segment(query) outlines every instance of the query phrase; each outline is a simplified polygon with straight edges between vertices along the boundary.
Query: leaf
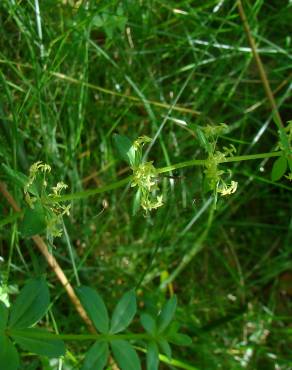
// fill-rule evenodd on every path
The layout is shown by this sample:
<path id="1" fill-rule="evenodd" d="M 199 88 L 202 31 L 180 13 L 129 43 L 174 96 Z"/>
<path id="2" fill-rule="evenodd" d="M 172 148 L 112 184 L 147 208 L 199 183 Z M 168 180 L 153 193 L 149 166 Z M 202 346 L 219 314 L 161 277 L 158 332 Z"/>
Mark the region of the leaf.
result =
<path id="1" fill-rule="evenodd" d="M 211 144 L 210 144 L 202 130 L 199 126 L 196 126 L 195 128 L 195 132 L 197 135 L 198 140 L 202 148 L 204 148 L 207 153 L 208 153 L 212 152 L 212 148 Z"/>
<path id="2" fill-rule="evenodd" d="M 49 292 L 46 281 L 42 278 L 37 278 L 29 281 L 21 291 L 14 304 L 12 307 L 9 322 L 9 327 L 20 329 L 29 327 L 33 325 L 37 322 L 43 317 L 46 312 L 49 305 L 50 298 L 49 297 Z"/>
<path id="3" fill-rule="evenodd" d="M 80 299 L 82 304 L 89 315 L 94 325 L 99 332 L 104 333 L 108 333 L 109 329 L 109 321 L 108 312 L 104 302 L 100 295 L 93 289 L 85 286 L 82 286 L 77 289 L 77 293 Z"/>
<path id="4" fill-rule="evenodd" d="M 156 343 L 154 342 L 149 342 L 149 343 L 147 347 L 147 353 L 146 357 L 147 361 L 147 370 L 156 370 L 158 369 L 159 361 L 159 351 Z"/>
<path id="5" fill-rule="evenodd" d="M 173 296 L 172 298 L 168 300 L 166 304 L 163 306 L 158 318 L 157 323 L 158 321 L 158 332 L 160 333 L 164 331 L 170 323 L 174 315 L 176 309 L 177 301 L 176 296 Z"/>
<path id="6" fill-rule="evenodd" d="M 111 327 L 110 332 L 113 334 L 120 332 L 127 328 L 131 322 L 136 313 L 137 308 L 136 301 L 136 296 L 134 291 L 130 289 L 130 291 L 124 294 L 118 303 L 114 310 L 111 321 Z"/>
<path id="7" fill-rule="evenodd" d="M 150 315 L 146 313 L 141 315 L 141 323 L 145 330 L 150 334 L 155 334 L 157 328 L 156 327 L 156 323 L 154 318 Z"/>
<path id="8" fill-rule="evenodd" d="M 136 165 L 135 164 L 135 151 L 131 141 L 125 136 L 124 135 L 114 134 L 114 141 L 120 155 L 122 159 L 129 163 L 132 166 Z"/>
<path id="9" fill-rule="evenodd" d="M 8 309 L 5 304 L 1 301 L 0 302 L 0 335 L 2 334 L 1 331 L 2 333 L 5 329 L 7 324 L 8 316 Z"/>
<path id="10" fill-rule="evenodd" d="M 280 180 L 285 173 L 287 169 L 287 160 L 286 158 L 282 156 L 275 160 L 274 164 L 273 165 L 271 175 L 271 179 L 272 181 L 276 181 Z"/>
<path id="11" fill-rule="evenodd" d="M 188 346 L 192 344 L 192 339 L 187 335 L 181 333 L 177 333 L 169 336 L 167 338 L 171 344 L 172 343 L 181 346 Z"/>
<path id="12" fill-rule="evenodd" d="M 52 358 L 59 357 L 65 354 L 65 345 L 63 341 L 59 339 L 55 338 L 50 338 L 51 333 L 43 329 L 33 328 L 21 330 L 21 333 L 14 333 L 12 329 L 11 336 L 20 347 L 25 350 L 42 356 L 46 356 Z"/>
<path id="13" fill-rule="evenodd" d="M 131 344 L 126 341 L 122 340 L 115 340 L 111 342 L 111 346 L 114 357 L 118 364 L 121 369 L 122 370 L 141 370 L 141 366 L 139 358 L 136 352 L 132 346 L 131 345 Z"/>
<path id="14" fill-rule="evenodd" d="M 168 342 L 164 338 L 160 338 L 158 342 L 159 346 L 164 354 L 169 358 L 167 359 L 171 359 L 172 353 L 171 348 Z"/>
<path id="15" fill-rule="evenodd" d="M 34 203 L 34 207 L 33 209 L 29 208 L 26 208 L 22 222 L 20 225 L 20 231 L 23 237 L 30 237 L 34 235 L 39 234 L 45 230 L 46 228 L 46 212 L 44 208 L 39 201 Z"/>
<path id="16" fill-rule="evenodd" d="M 17 185 L 18 187 L 23 188 L 28 182 L 28 177 L 22 173 L 11 168 L 4 164 L 2 164 L 4 171 L 8 177 L 9 177 L 13 184 Z M 34 195 L 37 196 L 38 196 L 38 192 L 34 184 L 32 184 L 29 189 L 29 192 Z"/>
<path id="17" fill-rule="evenodd" d="M 84 363 L 82 369 L 83 370 L 103 370 L 105 365 L 106 365 L 109 355 L 109 347 L 107 342 L 103 342 L 97 341 L 89 350 L 86 354 Z"/>
<path id="18" fill-rule="evenodd" d="M 15 347 L 12 343 L 8 338 L 7 336 L 3 335 L 0 334 L 0 369 L 11 370 L 17 370 L 19 366 L 19 356 L 17 351 Z"/>

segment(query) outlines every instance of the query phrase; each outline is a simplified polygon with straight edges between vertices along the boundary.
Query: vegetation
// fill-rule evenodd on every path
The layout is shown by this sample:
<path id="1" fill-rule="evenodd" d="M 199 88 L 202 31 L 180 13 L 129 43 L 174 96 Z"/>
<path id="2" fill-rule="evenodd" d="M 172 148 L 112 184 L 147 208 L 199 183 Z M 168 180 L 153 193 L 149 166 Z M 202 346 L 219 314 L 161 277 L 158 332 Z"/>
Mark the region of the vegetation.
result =
<path id="1" fill-rule="evenodd" d="M 3 0 L 0 4 L 0 161 L 0 228 L 0 369 L 90 370 L 107 369 L 135 370 L 176 369 L 202 370 L 223 369 L 291 369 L 290 328 L 292 263 L 291 181 L 292 173 L 290 102 L 292 45 L 288 30 L 291 23 L 291 1 L 162 1 L 70 1 L 21 1 Z"/>

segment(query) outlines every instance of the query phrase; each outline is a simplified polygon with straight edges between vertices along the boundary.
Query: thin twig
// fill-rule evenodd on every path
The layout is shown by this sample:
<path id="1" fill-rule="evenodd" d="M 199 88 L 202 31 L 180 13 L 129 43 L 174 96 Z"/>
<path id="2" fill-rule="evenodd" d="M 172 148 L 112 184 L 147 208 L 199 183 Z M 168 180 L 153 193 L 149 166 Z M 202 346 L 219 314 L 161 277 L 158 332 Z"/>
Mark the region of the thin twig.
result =
<path id="1" fill-rule="evenodd" d="M 238 0 L 237 3 L 239 14 L 242 20 L 243 24 L 252 52 L 255 59 L 261 80 L 262 81 L 267 98 L 281 128 L 284 128 L 283 122 L 279 113 L 276 102 L 265 71 L 263 64 L 259 55 L 255 41 L 252 35 L 251 31 L 241 0 Z"/>
<path id="2" fill-rule="evenodd" d="M 90 332 L 97 333 L 91 321 L 83 307 L 73 288 L 65 274 L 54 256 L 50 253 L 46 244 L 43 239 L 38 235 L 31 237 L 37 247 L 47 261 L 47 262 L 56 275 L 59 280 L 65 289 L 68 295 L 76 310 L 80 316 L 86 324 Z M 17 212 L 21 212 L 21 209 L 7 189 L 6 185 L 0 181 L 0 191 L 14 210 Z"/>

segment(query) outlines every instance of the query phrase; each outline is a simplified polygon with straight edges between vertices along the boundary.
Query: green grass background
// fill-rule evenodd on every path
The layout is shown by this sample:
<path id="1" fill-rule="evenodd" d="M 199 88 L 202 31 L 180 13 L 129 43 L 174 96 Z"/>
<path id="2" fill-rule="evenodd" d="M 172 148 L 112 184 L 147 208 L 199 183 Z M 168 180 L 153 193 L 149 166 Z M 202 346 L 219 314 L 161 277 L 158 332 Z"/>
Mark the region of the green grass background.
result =
<path id="1" fill-rule="evenodd" d="M 88 1 L 17 1 L 2 0 L 0 6 L 0 161 L 26 174 L 31 163 L 41 160 L 52 166 L 52 184 L 62 180 L 69 185 L 69 193 L 112 183 L 130 174 L 130 169 L 118 157 L 112 139 L 115 131 L 133 139 L 145 134 L 155 139 L 147 157 L 160 167 L 205 156 L 197 140 L 180 122 L 201 125 L 224 122 L 229 126 L 228 134 L 218 139 L 219 147 L 235 144 L 238 155 L 274 151 L 277 144 L 278 135 L 235 3 L 231 1 L 166 1 L 162 0 Z M 202 191 L 203 168 L 193 167 L 178 171 L 179 180 L 160 179 L 166 205 L 146 218 L 142 212 L 132 215 L 133 192 L 126 188 L 73 202 L 70 217 L 65 219 L 67 234 L 55 240 L 54 254 L 75 286 L 78 281 L 98 289 L 112 308 L 122 292 L 137 285 L 143 277 L 139 291 L 140 307 L 152 308 L 164 302 L 170 292 L 159 290 L 161 277 L 167 271 L 170 275 L 185 257 L 199 250 L 175 279 L 172 286 L 178 297 L 179 307 L 176 315 L 185 332 L 194 339 L 191 347 L 174 349 L 174 357 L 201 369 L 292 369 L 290 331 L 292 265 L 291 260 L 291 188 L 287 179 L 277 183 L 269 181 L 273 159 L 237 163 L 228 165 L 240 187 L 234 195 L 220 199 L 208 233 L 204 233 L 211 210 L 209 196 Z M 282 117 L 285 122 L 291 119 L 291 39 L 292 9 L 289 0 L 244 1 L 245 10 Z M 1 276 L 11 286 L 20 286 L 33 275 L 46 270 L 54 305 L 48 318 L 62 334 L 86 331 L 62 289 L 30 241 L 19 239 L 18 224 L 2 227 L 0 240 Z M 78 363 L 87 347 L 72 343 L 69 348 L 73 355 L 65 361 L 64 369 L 78 368 Z M 56 369 L 45 361 L 24 354 L 25 369 Z M 9 188 L 19 203 L 23 204 L 21 192 L 8 183 Z M 3 217 L 9 215 L 9 208 L 2 198 L 0 206 Z M 69 251 L 73 254 L 79 276 L 74 271 Z"/>

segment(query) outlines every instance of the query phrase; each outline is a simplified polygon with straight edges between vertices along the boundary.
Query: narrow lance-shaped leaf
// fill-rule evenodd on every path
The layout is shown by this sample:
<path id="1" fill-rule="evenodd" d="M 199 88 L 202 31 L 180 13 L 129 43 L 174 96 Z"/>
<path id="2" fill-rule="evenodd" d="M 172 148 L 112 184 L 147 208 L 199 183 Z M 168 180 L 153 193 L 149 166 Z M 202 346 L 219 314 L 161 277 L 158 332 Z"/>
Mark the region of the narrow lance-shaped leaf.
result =
<path id="1" fill-rule="evenodd" d="M 1 335 L 0 333 L 0 369 L 7 370 L 17 370 L 19 367 L 19 356 L 17 351 L 15 347 L 6 335 Z"/>
<path id="2" fill-rule="evenodd" d="M 117 362 L 118 366 L 123 370 L 141 370 L 141 366 L 139 358 L 136 352 L 132 346 L 131 345 L 131 344 L 126 341 L 122 340 L 115 340 L 111 342 L 111 346 L 114 357 Z"/>
<path id="3" fill-rule="evenodd" d="M 149 343 L 147 347 L 147 353 L 146 357 L 147 361 L 147 370 L 156 370 L 158 369 L 159 361 L 159 351 L 156 343 L 154 342 L 149 342 Z"/>
<path id="4" fill-rule="evenodd" d="M 65 345 L 63 341 L 57 338 L 50 337 L 50 333 L 44 329 L 33 328 L 23 329 L 19 333 L 11 331 L 11 336 L 20 347 L 25 350 L 42 356 L 46 356 L 52 358 L 63 356 L 65 353 Z"/>
<path id="5" fill-rule="evenodd" d="M 167 301 L 167 302 L 162 308 L 157 320 L 158 324 L 158 332 L 160 333 L 164 331 L 170 323 L 174 315 L 176 309 L 177 301 L 176 296 L 173 296 L 172 298 Z"/>
<path id="6" fill-rule="evenodd" d="M 141 323 L 145 330 L 150 334 L 155 334 L 156 330 L 156 323 L 154 318 L 150 315 L 146 313 L 141 315 Z"/>
<path id="7" fill-rule="evenodd" d="M 42 278 L 30 280 L 21 291 L 15 302 L 12 307 L 10 316 L 9 321 L 9 326 L 12 328 L 19 328 L 17 329 L 26 328 L 31 326 L 37 322 L 43 317 L 47 310 L 49 305 L 49 292 L 46 281 Z"/>
<path id="8" fill-rule="evenodd" d="M 82 370 L 103 370 L 107 362 L 109 355 L 109 347 L 108 343 L 98 341 L 92 346 L 86 354 L 84 363 L 82 367 Z"/>
<path id="9" fill-rule="evenodd" d="M 102 333 L 107 333 L 109 330 L 109 321 L 108 312 L 104 302 L 100 295 L 93 289 L 85 286 L 82 286 L 77 289 L 77 293 L 80 299 L 82 304 L 89 315 L 97 330 Z"/>
<path id="10" fill-rule="evenodd" d="M 122 159 L 132 166 L 136 165 L 135 164 L 135 151 L 131 141 L 125 136 L 123 135 L 115 134 L 114 137 L 114 141 L 120 155 Z"/>
<path id="11" fill-rule="evenodd" d="M 27 184 L 29 180 L 27 176 L 20 172 L 11 168 L 4 164 L 2 164 L 2 166 L 6 174 L 14 184 L 21 188 L 22 188 Z M 37 196 L 38 194 L 37 190 L 34 184 L 29 188 L 29 192 L 34 195 Z"/>
<path id="12" fill-rule="evenodd" d="M 114 310 L 111 321 L 111 325 L 110 332 L 114 334 L 124 330 L 128 327 L 132 320 L 135 315 L 137 309 L 135 292 L 132 290 L 123 295 Z"/>
<path id="13" fill-rule="evenodd" d="M 162 352 L 170 359 L 171 359 L 172 353 L 171 348 L 169 344 L 166 339 L 162 338 L 161 337 L 158 341 L 159 347 L 160 347 Z"/>
<path id="14" fill-rule="evenodd" d="M 169 336 L 167 336 L 167 338 L 169 342 L 180 346 L 187 346 L 191 345 L 192 341 L 192 339 L 187 335 L 180 333 L 176 333 Z"/>
<path id="15" fill-rule="evenodd" d="M 284 157 L 280 157 L 276 159 L 273 165 L 271 175 L 271 179 L 272 181 L 276 181 L 280 180 L 285 173 L 287 169 L 287 159 Z"/>
<path id="16" fill-rule="evenodd" d="M 7 324 L 8 316 L 8 309 L 2 301 L 0 301 L 0 336 L 2 331 L 3 332 L 5 329 Z"/>

